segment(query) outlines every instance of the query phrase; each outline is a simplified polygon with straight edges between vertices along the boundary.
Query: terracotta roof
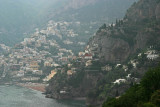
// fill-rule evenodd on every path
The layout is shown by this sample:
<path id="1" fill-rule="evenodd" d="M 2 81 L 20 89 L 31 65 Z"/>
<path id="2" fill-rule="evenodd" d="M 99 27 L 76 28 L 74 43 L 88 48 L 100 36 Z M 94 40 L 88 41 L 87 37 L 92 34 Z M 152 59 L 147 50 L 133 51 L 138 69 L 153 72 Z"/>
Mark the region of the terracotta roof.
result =
<path id="1" fill-rule="evenodd" d="M 86 53 L 85 56 L 92 56 L 92 54 L 90 54 Z"/>

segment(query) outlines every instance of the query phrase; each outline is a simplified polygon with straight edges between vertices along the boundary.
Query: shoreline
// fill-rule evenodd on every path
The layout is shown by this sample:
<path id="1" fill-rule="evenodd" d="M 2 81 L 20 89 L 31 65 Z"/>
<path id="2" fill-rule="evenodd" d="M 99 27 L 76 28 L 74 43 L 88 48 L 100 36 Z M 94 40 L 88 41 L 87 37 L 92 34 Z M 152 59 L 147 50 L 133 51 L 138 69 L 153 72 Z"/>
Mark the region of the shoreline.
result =
<path id="1" fill-rule="evenodd" d="M 44 93 L 46 92 L 45 87 L 46 89 L 47 84 L 39 83 L 16 83 L 15 85 L 23 87 L 34 90 Z"/>
<path id="2" fill-rule="evenodd" d="M 52 95 L 51 94 L 47 94 L 46 97 L 47 98 L 61 100 L 69 100 L 82 101 L 86 101 L 88 99 L 85 97 L 68 97 L 66 98 L 62 97 L 56 98 L 52 97 Z"/>
<path id="3" fill-rule="evenodd" d="M 3 83 L 6 85 L 15 85 L 29 89 L 30 89 L 41 92 L 43 94 L 47 91 L 45 89 L 47 85 L 48 84 L 40 83 L 33 83 L 30 82 L 26 83 Z M 67 100 L 71 99 L 69 100 L 73 99 L 71 100 L 82 101 L 86 101 L 86 97 L 76 97 L 72 98 L 70 98 Z M 45 97 L 48 98 L 53 99 L 55 98 L 49 97 Z M 59 99 L 62 100 L 64 99 Z"/>
<path id="4" fill-rule="evenodd" d="M 86 101 L 87 98 L 85 97 L 77 97 L 72 99 L 75 99 L 73 100 L 82 101 Z"/>

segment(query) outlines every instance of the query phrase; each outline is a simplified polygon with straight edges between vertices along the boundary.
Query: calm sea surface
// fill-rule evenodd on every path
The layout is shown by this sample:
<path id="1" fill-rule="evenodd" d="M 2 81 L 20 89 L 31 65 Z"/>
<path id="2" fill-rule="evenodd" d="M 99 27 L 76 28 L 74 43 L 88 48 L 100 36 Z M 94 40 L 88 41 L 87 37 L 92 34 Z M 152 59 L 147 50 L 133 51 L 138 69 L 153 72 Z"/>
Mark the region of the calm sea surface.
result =
<path id="1" fill-rule="evenodd" d="M 59 101 L 52 99 L 45 98 L 45 96 L 40 92 L 29 89 L 16 86 L 9 85 L 9 86 L 4 85 L 0 85 L 0 107 L 86 107 L 84 103 L 84 102 L 79 101 L 67 100 L 63 100 Z"/>

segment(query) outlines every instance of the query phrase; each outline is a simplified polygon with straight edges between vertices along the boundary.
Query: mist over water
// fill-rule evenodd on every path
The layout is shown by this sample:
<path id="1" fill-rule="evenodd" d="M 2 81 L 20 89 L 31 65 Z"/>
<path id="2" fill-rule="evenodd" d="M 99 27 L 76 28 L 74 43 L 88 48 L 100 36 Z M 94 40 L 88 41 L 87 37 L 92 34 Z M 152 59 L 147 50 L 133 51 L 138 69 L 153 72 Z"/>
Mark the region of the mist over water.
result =
<path id="1" fill-rule="evenodd" d="M 57 101 L 53 99 L 49 99 L 45 98 L 45 96 L 41 94 L 41 92 L 36 91 L 29 89 L 24 88 L 17 86 L 10 86 L 2 85 L 4 86 L 0 86 L 0 99 L 1 97 L 0 103 L 0 107 L 85 107 L 85 106 L 84 102 L 74 101 L 69 100 Z"/>

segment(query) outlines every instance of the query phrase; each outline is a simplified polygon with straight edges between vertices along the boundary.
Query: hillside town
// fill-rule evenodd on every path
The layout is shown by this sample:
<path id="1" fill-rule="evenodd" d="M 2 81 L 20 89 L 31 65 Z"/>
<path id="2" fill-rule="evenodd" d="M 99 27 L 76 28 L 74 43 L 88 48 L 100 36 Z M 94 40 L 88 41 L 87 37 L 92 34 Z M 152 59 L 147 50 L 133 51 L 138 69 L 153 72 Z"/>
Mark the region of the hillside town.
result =
<path id="1" fill-rule="evenodd" d="M 34 82 L 43 81 L 49 81 L 56 73 L 57 72 L 55 68 L 59 68 L 59 69 L 64 65 L 76 59 L 75 53 L 70 49 L 66 49 L 65 46 L 71 45 L 76 42 L 75 41 L 71 41 L 70 38 L 73 38 L 79 35 L 72 30 L 74 29 L 67 29 L 67 27 L 72 23 L 66 22 L 57 22 L 49 21 L 47 26 L 46 29 L 40 30 L 37 28 L 35 33 L 32 34 L 31 37 L 26 38 L 25 37 L 23 41 L 11 48 L 3 44 L 0 45 L 3 51 L 1 54 L 0 58 L 1 62 L 0 61 L 1 72 L 2 74 L 1 78 L 6 78 L 4 77 L 9 76 L 15 81 L 27 82 L 36 81 Z M 78 44 L 76 45 L 84 46 L 85 44 L 86 43 L 80 41 L 76 43 Z M 63 41 L 63 44 L 59 42 L 58 41 L 58 40 Z M 76 22 L 76 24 L 80 24 L 80 22 Z M 64 39 L 67 37 L 68 39 Z"/>

